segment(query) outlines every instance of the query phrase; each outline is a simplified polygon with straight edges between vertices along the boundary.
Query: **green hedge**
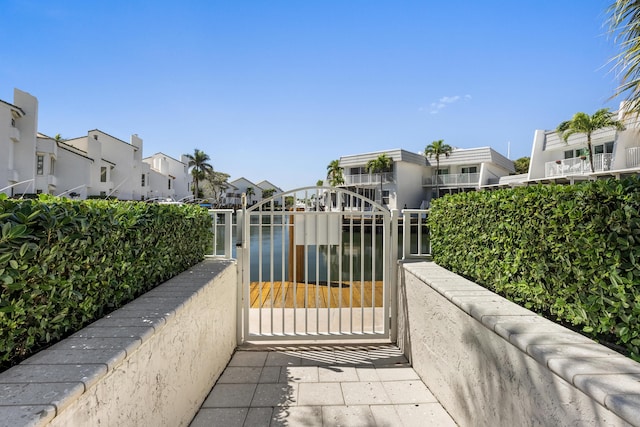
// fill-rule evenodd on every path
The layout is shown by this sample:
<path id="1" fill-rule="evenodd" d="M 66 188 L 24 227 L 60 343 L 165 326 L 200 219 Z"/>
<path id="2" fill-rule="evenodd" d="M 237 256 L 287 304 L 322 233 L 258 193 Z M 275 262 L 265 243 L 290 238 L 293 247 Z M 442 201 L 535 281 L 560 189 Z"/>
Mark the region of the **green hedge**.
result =
<path id="1" fill-rule="evenodd" d="M 51 197 L 42 197 L 38 200 L 14 200 L 0 194 L 0 368 L 11 366 L 47 345 L 64 337 L 119 307 L 164 281 L 203 260 L 206 248 L 212 240 L 211 219 L 206 210 L 192 205 L 151 204 L 136 202 L 117 202 L 101 200 L 75 201 Z"/>
<path id="2" fill-rule="evenodd" d="M 488 192 L 461 193 L 434 201 L 428 221 L 430 227 L 433 258 L 440 265 L 466 277 L 534 311 L 551 316 L 575 326 L 591 337 L 625 348 L 633 359 L 640 360 L 640 181 L 635 178 L 620 180 L 602 180 L 571 186 L 543 185 Z"/>

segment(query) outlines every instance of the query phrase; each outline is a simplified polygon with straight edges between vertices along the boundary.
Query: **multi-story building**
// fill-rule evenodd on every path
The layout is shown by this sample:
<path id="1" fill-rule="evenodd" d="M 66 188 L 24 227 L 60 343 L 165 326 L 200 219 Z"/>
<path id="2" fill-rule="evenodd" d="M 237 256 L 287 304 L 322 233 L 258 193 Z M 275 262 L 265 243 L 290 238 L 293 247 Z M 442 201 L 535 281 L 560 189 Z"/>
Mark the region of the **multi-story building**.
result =
<path id="1" fill-rule="evenodd" d="M 593 171 L 588 157 L 587 138 L 585 134 L 574 134 L 565 142 L 555 131 L 537 130 L 535 132 L 527 181 L 534 182 L 574 183 L 592 178 L 605 177 L 619 177 L 640 174 L 640 138 L 638 132 L 640 128 L 640 121 L 638 116 L 634 114 L 626 114 L 622 108 L 618 113 L 618 119 L 624 123 L 626 129 L 620 132 L 614 128 L 607 128 L 595 131 L 591 136 L 593 151 Z"/>
<path id="2" fill-rule="evenodd" d="M 440 195 L 465 191 L 477 190 L 497 183 L 499 178 L 514 172 L 513 162 L 489 147 L 469 149 L 454 149 L 449 156 L 441 156 L 437 171 L 435 159 L 401 149 L 395 149 L 354 155 L 342 156 L 338 162 L 343 169 L 344 182 L 341 186 L 378 202 L 390 209 L 415 208 L 428 206 L 432 198 L 436 197 L 436 187 Z M 374 159 L 385 153 L 392 161 L 391 170 L 381 173 L 370 173 L 366 166 L 369 161 Z"/>
<path id="3" fill-rule="evenodd" d="M 0 192 L 12 196 L 42 193 L 82 198 L 108 196 L 124 200 L 147 200 L 153 198 L 170 198 L 174 200 L 187 197 L 190 193 L 190 179 L 187 164 L 160 153 L 142 160 L 143 140 L 137 135 L 132 135 L 129 143 L 96 129 L 89 131 L 86 136 L 64 140 L 58 137 L 54 138 L 37 132 L 38 118 L 38 102 L 35 97 L 15 88 L 13 104 L 0 100 L 0 150 L 3 154 L 0 158 Z"/>

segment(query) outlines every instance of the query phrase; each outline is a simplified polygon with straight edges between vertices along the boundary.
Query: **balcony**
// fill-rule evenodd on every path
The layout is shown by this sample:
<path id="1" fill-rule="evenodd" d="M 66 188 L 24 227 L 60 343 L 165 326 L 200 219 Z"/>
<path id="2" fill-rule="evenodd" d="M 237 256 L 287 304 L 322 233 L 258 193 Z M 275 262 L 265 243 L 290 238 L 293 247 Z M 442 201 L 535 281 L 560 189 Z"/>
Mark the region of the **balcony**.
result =
<path id="1" fill-rule="evenodd" d="M 592 173 L 591 170 L 590 163 L 587 157 L 576 157 L 567 159 L 554 161 L 545 163 L 545 177 L 557 177 L 581 175 L 588 175 Z M 610 171 L 612 160 L 612 153 L 603 153 L 594 155 L 594 172 Z"/>
<path id="2" fill-rule="evenodd" d="M 394 183 L 395 181 L 393 172 L 378 174 L 379 173 L 371 174 L 365 174 L 345 175 L 345 185 L 378 185 L 382 182 L 383 184 L 390 183 Z"/>
<path id="3" fill-rule="evenodd" d="M 479 173 L 463 173 L 459 174 L 445 174 L 437 176 L 437 182 L 439 186 L 477 186 L 479 183 Z M 423 185 L 428 186 L 436 186 L 436 175 L 424 178 Z"/>
<path id="4" fill-rule="evenodd" d="M 20 132 L 18 128 L 14 127 L 10 127 L 9 130 L 9 135 L 10 139 L 14 142 L 19 142 L 20 140 Z"/>

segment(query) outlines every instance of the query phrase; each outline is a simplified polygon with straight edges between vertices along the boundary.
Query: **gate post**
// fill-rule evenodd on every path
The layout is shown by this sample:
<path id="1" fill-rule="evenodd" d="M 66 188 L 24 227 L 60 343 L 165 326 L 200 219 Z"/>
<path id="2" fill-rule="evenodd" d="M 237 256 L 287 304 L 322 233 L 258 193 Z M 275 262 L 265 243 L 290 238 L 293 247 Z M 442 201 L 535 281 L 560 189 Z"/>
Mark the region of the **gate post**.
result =
<path id="1" fill-rule="evenodd" d="M 391 226 L 390 237 L 391 241 L 389 247 L 389 300 L 389 333 L 390 341 L 394 344 L 397 340 L 397 292 L 398 270 L 398 239 L 399 235 L 398 231 L 399 225 L 399 212 L 396 208 L 391 211 L 391 215 L 390 228 Z"/>

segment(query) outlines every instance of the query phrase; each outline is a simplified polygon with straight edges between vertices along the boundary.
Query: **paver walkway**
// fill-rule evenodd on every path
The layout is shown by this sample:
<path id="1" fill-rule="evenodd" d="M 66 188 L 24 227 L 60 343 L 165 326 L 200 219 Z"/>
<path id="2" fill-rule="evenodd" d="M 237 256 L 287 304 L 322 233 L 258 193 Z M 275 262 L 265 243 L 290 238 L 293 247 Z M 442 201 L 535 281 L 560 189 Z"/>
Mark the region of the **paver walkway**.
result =
<path id="1" fill-rule="evenodd" d="M 191 427 L 232 426 L 430 426 L 456 426 L 455 422 L 437 401 L 421 380 L 397 347 L 388 345 L 369 345 L 365 346 L 326 346 L 276 348 L 269 351 L 237 351 L 191 423 Z"/>

